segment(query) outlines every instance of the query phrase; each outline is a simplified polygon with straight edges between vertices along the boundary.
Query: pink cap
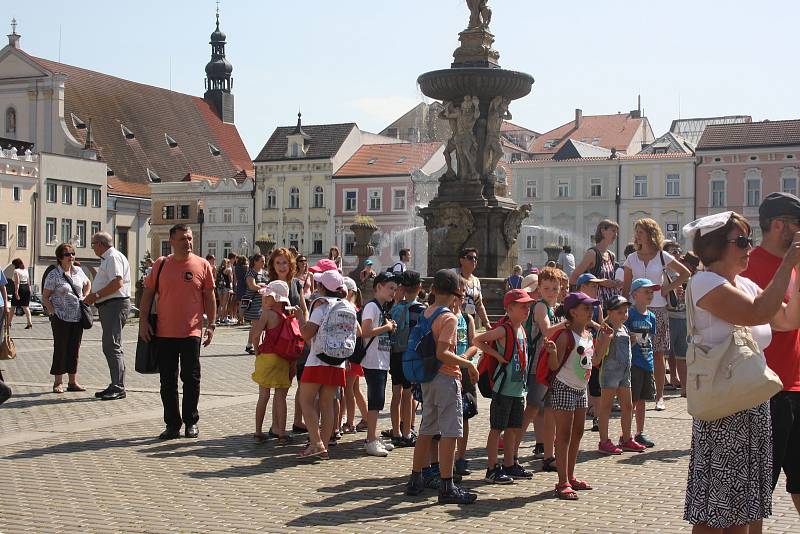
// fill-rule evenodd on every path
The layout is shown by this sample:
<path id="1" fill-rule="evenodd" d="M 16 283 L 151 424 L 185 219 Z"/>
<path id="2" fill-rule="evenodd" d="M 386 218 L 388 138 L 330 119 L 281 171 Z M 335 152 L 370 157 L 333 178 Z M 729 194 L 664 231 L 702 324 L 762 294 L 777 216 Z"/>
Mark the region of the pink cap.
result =
<path id="1" fill-rule="evenodd" d="M 317 262 L 315 266 L 311 266 L 308 270 L 313 273 L 319 273 L 332 270 L 338 270 L 338 266 L 333 260 L 327 259 L 322 259 Z"/>
<path id="2" fill-rule="evenodd" d="M 321 273 L 314 273 L 314 279 L 315 281 L 322 284 L 328 291 L 336 291 L 342 288 L 346 288 L 344 278 L 338 270 L 327 270 Z M 320 260 L 323 261 L 331 261 L 329 260 Z"/>

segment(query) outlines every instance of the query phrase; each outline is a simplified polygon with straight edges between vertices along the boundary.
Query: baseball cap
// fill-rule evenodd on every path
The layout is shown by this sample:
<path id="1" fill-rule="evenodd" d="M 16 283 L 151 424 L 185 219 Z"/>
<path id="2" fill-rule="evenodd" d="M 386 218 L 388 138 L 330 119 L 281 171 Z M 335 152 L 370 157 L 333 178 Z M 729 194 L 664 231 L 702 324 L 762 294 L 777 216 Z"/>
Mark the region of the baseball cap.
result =
<path id="1" fill-rule="evenodd" d="M 631 304 L 626 298 L 620 295 L 615 295 L 609 299 L 606 303 L 606 308 L 609 310 L 614 310 L 619 308 L 622 306 L 630 306 Z"/>
<path id="2" fill-rule="evenodd" d="M 374 277 L 373 282 L 373 288 L 376 288 L 378 284 L 382 284 L 386 283 L 391 282 L 399 283 L 399 276 L 391 272 L 380 272 Z"/>
<path id="3" fill-rule="evenodd" d="M 460 292 L 460 278 L 453 270 L 447 269 L 441 269 L 435 273 L 432 286 L 435 291 L 441 294 L 450 294 L 462 298 L 463 296 Z"/>
<path id="4" fill-rule="evenodd" d="M 368 259 L 364 261 L 365 265 L 372 265 L 375 263 L 372 260 Z"/>
<path id="5" fill-rule="evenodd" d="M 338 270 L 338 266 L 333 260 L 327 259 L 322 259 L 317 261 L 316 265 L 309 267 L 309 271 L 313 273 L 319 273 L 331 270 Z"/>
<path id="6" fill-rule="evenodd" d="M 336 291 L 345 287 L 344 277 L 335 269 L 333 270 L 327 270 L 323 272 L 314 274 L 314 280 L 319 283 L 321 283 L 328 291 Z M 323 262 L 327 260 L 319 260 Z"/>
<path id="7" fill-rule="evenodd" d="M 800 198 L 790 193 L 778 192 L 773 192 L 764 199 L 759 207 L 759 216 L 760 222 L 765 222 L 778 217 L 787 216 L 800 220 Z"/>
<path id="8" fill-rule="evenodd" d="M 419 272 L 408 270 L 402 273 L 398 276 L 399 282 L 402 286 L 411 288 L 415 287 L 421 283 L 421 277 Z"/>
<path id="9" fill-rule="evenodd" d="M 584 293 L 580 292 L 572 292 L 567 295 L 564 300 L 563 305 L 565 310 L 570 310 L 582 304 L 588 304 L 593 306 L 597 305 L 601 302 L 596 299 L 590 297 Z"/>
<path id="10" fill-rule="evenodd" d="M 350 277 L 343 277 L 343 280 L 344 284 L 348 291 L 356 291 L 358 290 L 356 282 Z"/>
<path id="11" fill-rule="evenodd" d="M 638 289 L 643 288 L 651 288 L 655 291 L 661 290 L 661 285 L 655 284 L 650 280 L 646 278 L 636 278 L 632 283 L 630 289 L 631 294 Z"/>
<path id="12" fill-rule="evenodd" d="M 576 283 L 576 287 L 579 287 L 587 283 L 594 283 L 602 281 L 591 273 L 584 273 L 577 278 Z"/>
<path id="13" fill-rule="evenodd" d="M 279 280 L 275 280 L 270 283 L 259 291 L 262 296 L 272 296 L 276 301 L 288 304 L 290 303 L 289 297 L 289 287 L 286 282 Z"/>
<path id="14" fill-rule="evenodd" d="M 531 298 L 529 294 L 526 290 L 522 289 L 512 289 L 507 292 L 504 297 L 503 302 L 504 308 L 508 307 L 510 303 L 527 303 L 534 302 L 536 299 Z"/>

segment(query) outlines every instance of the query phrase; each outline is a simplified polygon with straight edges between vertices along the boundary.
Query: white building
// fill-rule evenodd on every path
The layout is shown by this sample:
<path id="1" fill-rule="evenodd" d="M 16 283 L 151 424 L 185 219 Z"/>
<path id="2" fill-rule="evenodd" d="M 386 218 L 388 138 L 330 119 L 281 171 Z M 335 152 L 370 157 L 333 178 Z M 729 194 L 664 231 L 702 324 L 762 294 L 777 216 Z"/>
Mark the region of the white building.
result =
<path id="1" fill-rule="evenodd" d="M 217 258 L 217 265 L 231 252 L 241 255 L 250 255 L 254 250 L 255 233 L 254 206 L 254 180 L 249 177 L 240 182 L 232 177 L 214 182 L 204 181 L 201 197 L 204 208 L 203 239 L 203 254 L 214 254 Z"/>

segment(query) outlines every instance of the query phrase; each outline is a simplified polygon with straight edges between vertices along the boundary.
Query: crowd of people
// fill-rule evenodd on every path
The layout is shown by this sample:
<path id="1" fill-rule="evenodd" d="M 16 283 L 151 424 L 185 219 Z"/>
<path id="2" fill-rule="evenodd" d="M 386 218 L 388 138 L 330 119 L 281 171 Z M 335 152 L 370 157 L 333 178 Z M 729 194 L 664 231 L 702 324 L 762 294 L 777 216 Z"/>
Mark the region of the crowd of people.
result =
<path id="1" fill-rule="evenodd" d="M 343 434 L 365 432 L 364 454 L 385 458 L 396 448 L 415 447 L 406 493 L 413 496 L 437 488 L 440 503 L 470 504 L 478 497 L 457 484 L 474 472 L 466 455 L 470 420 L 478 412 L 477 394 L 490 398 L 485 483 L 508 484 L 534 477 L 519 449 L 531 424 L 534 430 L 533 459 L 541 459 L 541 470 L 558 472 L 554 496 L 571 501 L 592 487 L 587 471 L 578 476 L 576 466 L 586 419 L 591 418 L 600 454 L 642 453 L 656 445 L 645 429 L 648 401 L 658 410 L 667 410 L 665 390 L 690 399 L 712 383 L 691 370 L 698 351 L 724 344 L 734 335 L 745 336 L 756 355 L 780 377 L 782 392 L 712 421 L 694 416 L 684 518 L 699 532 L 727 531 L 760 532 L 762 519 L 770 515 L 772 494 L 782 470 L 786 475 L 786 488 L 800 512 L 800 294 L 795 275 L 800 259 L 800 198 L 777 192 L 764 199 L 758 214 L 763 241 L 754 249 L 750 222 L 734 211 L 699 218 L 683 228 L 691 252 L 666 239 L 656 221 L 646 218 L 635 221 L 633 239 L 620 260 L 611 252 L 620 228 L 613 220 L 601 221 L 591 246 L 578 262 L 566 246 L 559 260 L 539 269 L 516 266 L 506 282 L 502 319 L 491 324 L 476 271 L 480 251 L 468 247 L 459 254 L 459 266 L 436 272 L 425 291 L 420 274 L 408 269 L 412 251 L 405 249 L 390 270 L 376 272 L 368 261 L 355 280 L 342 274 L 342 258 L 337 248 L 313 266 L 293 248 L 276 248 L 268 256 L 204 258 L 192 254 L 192 229 L 178 224 L 169 231 L 173 254 L 155 261 L 145 280 L 141 308 L 158 312 L 155 330 L 148 321 L 139 321 L 139 338 L 157 343 L 165 427 L 161 439 L 199 436 L 200 347 L 211 343 L 217 325 L 249 324 L 245 352 L 255 357 L 252 379 L 258 386 L 253 440 L 286 444 L 308 435 L 300 459 L 326 459 Z M 74 262 L 74 248 L 64 243 L 55 251 L 59 263 L 45 277 L 43 299 L 53 328 L 53 392 L 83 391 L 76 377 L 81 335 L 81 303 L 98 306 L 112 383 L 96 395 L 108 401 L 125 397 L 121 335 L 130 305 L 130 270 L 123 256 L 111 246 L 111 236 L 101 232 L 92 237 L 92 248 L 102 261 L 93 286 Z M 287 393 L 297 379 L 293 425 L 288 429 Z M 389 429 L 378 428 L 390 377 Z M 24 278 L 15 274 L 15 296 L 19 299 Z M 611 429 L 611 413 L 619 411 L 619 429 Z M 178 403 L 178 376 L 183 381 L 183 406 Z M 268 428 L 264 426 L 270 398 L 273 404 Z"/>

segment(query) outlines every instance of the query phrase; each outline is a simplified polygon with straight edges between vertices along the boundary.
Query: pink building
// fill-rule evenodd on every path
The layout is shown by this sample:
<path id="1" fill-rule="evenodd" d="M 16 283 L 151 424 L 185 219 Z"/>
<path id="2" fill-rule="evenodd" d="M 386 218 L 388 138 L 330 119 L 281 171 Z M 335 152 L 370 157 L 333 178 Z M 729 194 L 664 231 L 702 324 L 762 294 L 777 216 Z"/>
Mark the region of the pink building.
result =
<path id="1" fill-rule="evenodd" d="M 334 220 L 336 243 L 343 251 L 345 272 L 353 268 L 358 260 L 352 253 L 354 237 L 349 228 L 357 216 L 371 216 L 379 229 L 372 240 L 377 250 L 373 258 L 376 270 L 389 267 L 396 262 L 401 249 L 408 248 L 412 250 L 412 261 L 410 268 L 424 272 L 427 237 L 420 219 L 416 215 L 415 206 L 426 205 L 438 185 L 438 178 L 444 171 L 443 143 L 439 142 L 372 145 L 363 145 L 333 176 L 335 196 L 335 211 Z"/>
<path id="2" fill-rule="evenodd" d="M 758 225 L 758 207 L 762 199 L 773 192 L 780 191 L 798 194 L 798 181 L 800 169 L 800 120 L 783 120 L 707 126 L 700 140 L 696 152 L 698 159 L 696 182 L 695 208 L 697 217 L 726 210 L 733 210 L 746 216 L 753 224 L 754 237 L 760 241 L 760 232 Z"/>

